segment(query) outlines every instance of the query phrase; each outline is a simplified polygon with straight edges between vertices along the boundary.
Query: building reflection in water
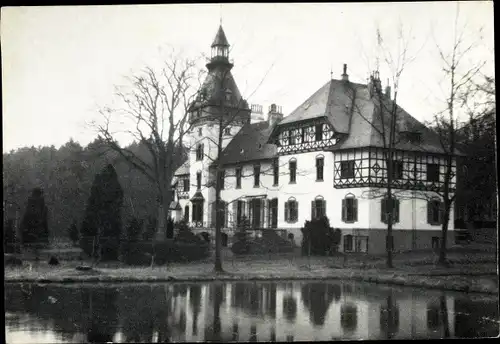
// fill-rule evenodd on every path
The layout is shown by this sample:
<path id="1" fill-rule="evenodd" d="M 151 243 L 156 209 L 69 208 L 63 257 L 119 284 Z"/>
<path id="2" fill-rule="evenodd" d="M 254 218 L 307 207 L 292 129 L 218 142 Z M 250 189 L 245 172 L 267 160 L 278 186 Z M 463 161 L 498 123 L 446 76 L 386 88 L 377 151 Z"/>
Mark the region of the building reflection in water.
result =
<path id="1" fill-rule="evenodd" d="M 498 301 L 472 301 L 435 291 L 422 292 L 411 289 L 396 289 L 336 282 L 280 283 L 211 283 L 108 287 L 87 287 L 83 286 L 65 287 L 25 285 L 6 285 L 6 327 L 9 343 L 25 342 L 22 338 L 33 335 L 32 342 L 50 333 L 59 342 L 104 342 L 109 341 L 132 342 L 208 341 L 298 341 L 341 339 L 393 339 L 467 337 L 498 335 L 498 324 L 485 323 L 484 315 L 498 319 Z M 23 337 L 15 337 L 22 329 Z"/>

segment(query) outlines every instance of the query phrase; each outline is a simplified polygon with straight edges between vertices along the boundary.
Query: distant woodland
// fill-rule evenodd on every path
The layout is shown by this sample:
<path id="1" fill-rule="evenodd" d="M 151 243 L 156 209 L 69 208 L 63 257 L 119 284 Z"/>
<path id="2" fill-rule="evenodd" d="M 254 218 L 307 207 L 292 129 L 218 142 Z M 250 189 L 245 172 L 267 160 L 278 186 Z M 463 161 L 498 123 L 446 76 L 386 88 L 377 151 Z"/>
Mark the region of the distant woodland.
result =
<path id="1" fill-rule="evenodd" d="M 122 223 L 127 224 L 133 216 L 140 219 L 157 218 L 157 205 L 158 193 L 154 186 L 143 174 L 119 157 L 117 153 L 110 150 L 104 141 L 98 138 L 85 147 L 72 140 L 63 145 L 58 149 L 53 146 L 23 148 L 3 154 L 3 195 L 5 213 L 4 220 L 9 219 L 20 222 L 26 209 L 28 199 L 35 187 L 43 189 L 44 198 L 48 211 L 48 224 L 51 239 L 68 237 L 68 229 L 75 220 L 79 228 L 81 225 L 94 176 L 110 163 L 114 166 L 124 193 L 124 198 L 122 216 Z M 144 146 L 134 143 L 127 147 L 147 160 L 149 156 Z M 175 154 L 175 165 L 169 168 L 177 168 L 186 156 L 185 150 L 181 149 Z"/>

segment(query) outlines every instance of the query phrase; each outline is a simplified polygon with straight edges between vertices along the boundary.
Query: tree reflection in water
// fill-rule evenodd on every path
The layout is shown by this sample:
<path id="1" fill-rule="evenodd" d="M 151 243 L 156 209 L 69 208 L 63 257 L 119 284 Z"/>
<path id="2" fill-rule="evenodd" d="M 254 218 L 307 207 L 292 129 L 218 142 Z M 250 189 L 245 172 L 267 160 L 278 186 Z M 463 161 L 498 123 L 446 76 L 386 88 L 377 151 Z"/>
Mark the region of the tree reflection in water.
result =
<path id="1" fill-rule="evenodd" d="M 193 317 L 193 322 L 192 327 L 193 335 L 197 336 L 198 332 L 198 317 L 200 313 L 201 309 L 201 285 L 197 284 L 194 284 L 190 286 L 190 301 L 191 310 Z"/>
<path id="2" fill-rule="evenodd" d="M 221 327 L 220 308 L 223 301 L 224 288 L 225 284 L 220 283 L 209 284 L 209 295 L 213 308 L 213 319 L 212 323 L 208 322 L 206 327 L 204 335 L 205 341 L 209 341 L 220 342 L 222 341 L 221 331 Z"/>
<path id="3" fill-rule="evenodd" d="M 305 306 L 308 310 L 310 314 L 310 321 L 316 326 L 324 326 L 325 317 L 331 303 L 334 299 L 339 300 L 341 296 L 341 287 L 335 284 L 316 282 L 318 283 L 307 283 L 302 286 L 301 291 L 302 300 Z"/>
<path id="4" fill-rule="evenodd" d="M 394 300 L 392 291 L 392 289 L 386 299 L 386 303 L 381 306 L 380 311 L 380 328 L 384 338 L 387 339 L 392 339 L 396 335 L 399 330 L 399 308 L 396 301 Z"/>
<path id="5" fill-rule="evenodd" d="M 443 293 L 437 300 L 435 299 L 427 304 L 427 329 L 433 333 L 440 333 L 441 338 L 450 338 L 450 332 L 448 316 L 448 311 L 447 306 L 446 297 Z"/>

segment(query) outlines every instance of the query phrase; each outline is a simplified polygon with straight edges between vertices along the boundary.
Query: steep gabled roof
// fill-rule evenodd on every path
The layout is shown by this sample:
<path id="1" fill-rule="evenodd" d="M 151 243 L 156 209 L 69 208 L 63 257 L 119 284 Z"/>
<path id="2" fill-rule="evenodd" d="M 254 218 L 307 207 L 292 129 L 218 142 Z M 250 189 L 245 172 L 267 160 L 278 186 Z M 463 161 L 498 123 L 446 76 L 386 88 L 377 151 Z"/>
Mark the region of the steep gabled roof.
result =
<path id="1" fill-rule="evenodd" d="M 252 124 L 248 123 L 244 125 L 226 147 L 222 153 L 222 156 L 219 162 L 224 165 L 251 161 L 271 159 L 277 156 L 276 147 L 275 145 L 266 143 L 271 133 L 272 129 L 267 121 L 263 121 Z"/>
<path id="2" fill-rule="evenodd" d="M 340 80 L 330 80 L 310 97 L 301 105 L 279 123 L 279 127 L 291 123 L 317 118 L 325 117 L 337 133 L 347 134 L 339 144 L 333 150 L 365 147 L 384 147 L 383 133 L 388 136 L 389 132 L 390 116 L 390 111 L 379 111 L 378 97 L 370 97 L 368 85 L 359 84 Z M 397 127 L 396 134 L 397 149 L 435 153 L 444 153 L 438 135 L 410 115 L 401 107 L 397 105 Z M 398 133 L 404 131 L 419 132 L 421 136 L 421 143 L 417 145 L 399 137 Z M 382 95 L 382 109 L 391 109 L 393 101 Z"/>
<path id="3" fill-rule="evenodd" d="M 189 169 L 190 165 L 189 160 L 188 158 L 175 172 L 174 175 L 176 176 L 189 174 Z"/>
<path id="4" fill-rule="evenodd" d="M 349 94 L 349 87 L 360 85 L 352 83 L 347 84 L 343 81 L 339 80 L 330 80 L 290 114 L 283 119 L 279 124 L 280 125 L 306 120 L 322 117 L 326 117 L 329 122 L 333 127 L 336 132 L 343 133 L 349 133 L 349 128 L 350 116 L 345 107 L 350 107 L 352 100 Z"/>

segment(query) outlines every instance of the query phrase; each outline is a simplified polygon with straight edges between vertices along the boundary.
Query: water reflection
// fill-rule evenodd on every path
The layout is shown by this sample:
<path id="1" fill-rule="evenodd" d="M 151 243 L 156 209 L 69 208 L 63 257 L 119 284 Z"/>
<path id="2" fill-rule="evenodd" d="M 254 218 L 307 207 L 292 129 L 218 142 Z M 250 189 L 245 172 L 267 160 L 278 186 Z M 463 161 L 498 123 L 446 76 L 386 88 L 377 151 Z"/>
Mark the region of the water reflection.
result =
<path id="1" fill-rule="evenodd" d="M 76 286 L 6 285 L 6 330 L 8 343 L 47 342 L 137 342 L 204 341 L 216 342 L 237 341 L 294 341 L 345 339 L 402 339 L 494 336 L 498 334 L 498 324 L 486 318 L 498 319 L 498 299 L 477 301 L 468 299 L 467 295 L 408 289 L 395 289 L 373 285 L 333 282 L 254 283 L 230 283 L 171 284 L 104 286 Z"/>

